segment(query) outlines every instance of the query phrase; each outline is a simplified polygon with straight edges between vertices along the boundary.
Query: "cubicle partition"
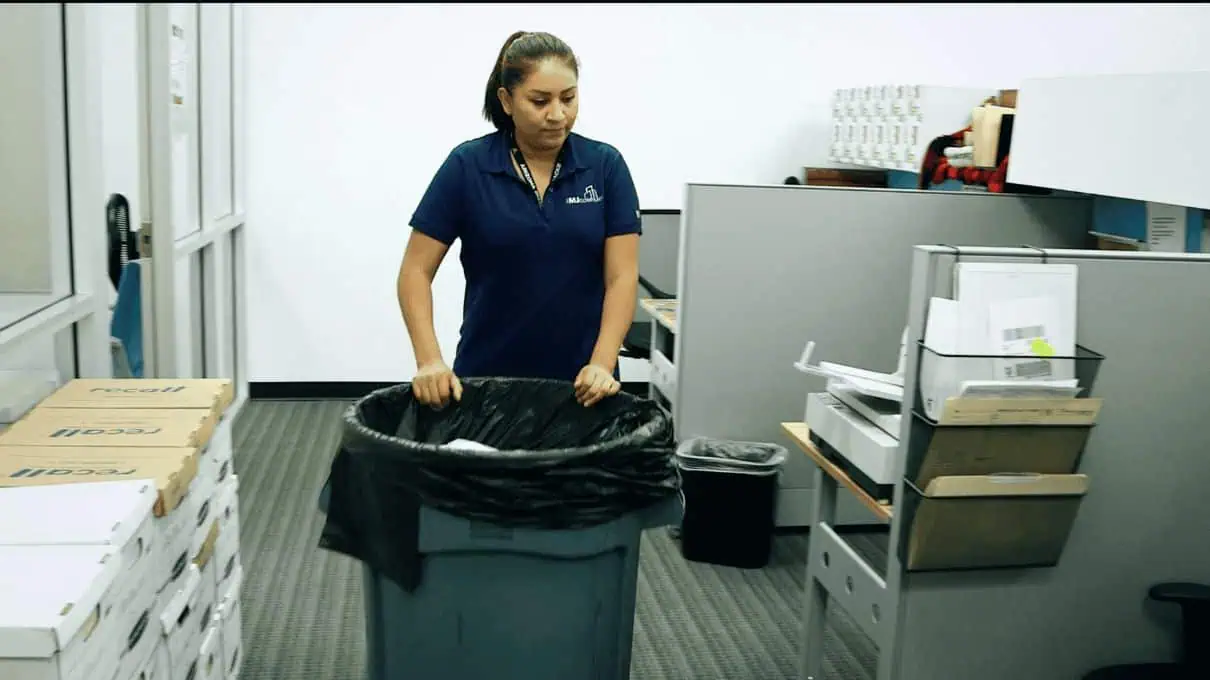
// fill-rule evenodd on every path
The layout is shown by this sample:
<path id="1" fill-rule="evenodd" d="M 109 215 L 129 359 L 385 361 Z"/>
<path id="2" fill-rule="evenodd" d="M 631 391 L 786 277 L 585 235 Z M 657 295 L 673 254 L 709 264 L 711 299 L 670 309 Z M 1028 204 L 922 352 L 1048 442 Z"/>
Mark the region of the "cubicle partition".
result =
<path id="1" fill-rule="evenodd" d="M 642 211 L 642 222 L 643 234 L 641 240 L 639 260 L 639 271 L 642 276 L 665 293 L 675 295 L 677 291 L 677 274 L 680 234 L 681 211 L 677 210 Z M 651 316 L 640 308 L 636 308 L 636 323 L 652 321 Z M 651 297 L 650 291 L 639 290 L 639 299 Z"/>
<path id="2" fill-rule="evenodd" d="M 1210 366 L 1204 359 L 1210 340 L 1210 307 L 1204 303 L 1210 284 L 1210 257 L 1198 255 L 1006 248 L 961 248 L 922 246 L 914 250 L 911 276 L 884 279 L 884 286 L 910 290 L 909 340 L 921 341 L 929 297 L 951 297 L 953 264 L 958 261 L 1071 264 L 1078 266 L 1078 344 L 1102 355 L 1092 395 L 1104 401 L 1078 467 L 1089 484 L 1056 567 L 970 571 L 908 571 L 915 553 L 904 549 L 914 534 L 907 484 L 907 454 L 919 434 L 905 427 L 899 452 L 889 555 L 885 565 L 864 561 L 825 518 L 812 527 L 808 565 L 804 678 L 821 678 L 825 603 L 830 598 L 850 615 L 880 649 L 877 680 L 987 679 L 1076 680 L 1092 669 L 1115 664 L 1173 660 L 1180 637 L 1178 617 L 1146 606 L 1148 587 L 1160 582 L 1210 582 L 1210 542 L 1206 541 L 1205 485 L 1210 476 L 1210 457 L 1206 453 L 1206 392 L 1210 387 Z M 1018 531 L 989 540 L 977 526 L 966 526 L 967 550 L 985 550 L 996 541 L 1031 541 L 1030 535 Z M 916 394 L 918 353 L 908 352 L 905 395 Z M 903 417 L 910 418 L 911 403 L 905 403 Z"/>
<path id="3" fill-rule="evenodd" d="M 823 390 L 823 380 L 798 373 L 792 367 L 808 339 L 816 342 L 815 358 L 882 371 L 894 371 L 907 314 L 911 248 L 918 244 L 1061 247 L 1085 247 L 1091 218 L 1091 201 L 1083 198 L 1023 197 L 962 192 L 938 192 L 798 186 L 750 186 L 690 184 L 687 188 L 680 243 L 678 328 L 675 349 L 676 376 L 674 414 L 678 438 L 704 437 L 789 443 L 778 426 L 781 421 L 803 421 L 806 392 Z M 807 526 L 812 520 L 813 464 L 803 455 L 789 457 L 778 502 L 778 526 Z M 873 523 L 879 521 L 846 492 L 840 514 L 841 523 Z"/>

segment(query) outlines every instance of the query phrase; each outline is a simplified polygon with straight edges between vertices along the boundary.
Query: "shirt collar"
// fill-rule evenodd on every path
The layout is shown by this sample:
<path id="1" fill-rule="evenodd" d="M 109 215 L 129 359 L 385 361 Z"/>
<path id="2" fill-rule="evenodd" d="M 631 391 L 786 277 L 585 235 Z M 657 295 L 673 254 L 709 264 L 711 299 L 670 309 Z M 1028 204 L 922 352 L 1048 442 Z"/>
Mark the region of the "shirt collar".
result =
<path id="1" fill-rule="evenodd" d="M 493 135 L 490 147 L 491 160 L 484 165 L 487 171 L 492 173 L 515 174 L 510 154 L 512 146 L 510 133 L 501 131 Z M 559 160 L 563 165 L 563 172 L 579 170 L 586 168 L 581 159 L 580 145 L 576 134 L 569 134 L 563 146 Z"/>

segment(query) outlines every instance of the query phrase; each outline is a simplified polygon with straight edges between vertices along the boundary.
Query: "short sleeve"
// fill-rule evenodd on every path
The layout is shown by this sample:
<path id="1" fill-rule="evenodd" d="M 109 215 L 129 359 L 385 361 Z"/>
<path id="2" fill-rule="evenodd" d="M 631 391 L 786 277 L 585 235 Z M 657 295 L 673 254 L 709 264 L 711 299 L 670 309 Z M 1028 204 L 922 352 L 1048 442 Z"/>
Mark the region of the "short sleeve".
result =
<path id="1" fill-rule="evenodd" d="M 421 233 L 450 246 L 461 234 L 465 218 L 463 163 L 461 158 L 453 151 L 438 169 L 421 199 L 410 221 L 412 228 Z"/>
<path id="2" fill-rule="evenodd" d="M 614 151 L 612 161 L 608 164 L 605 183 L 606 236 L 610 237 L 629 234 L 641 234 L 641 221 L 638 195 L 629 168 L 620 153 Z"/>

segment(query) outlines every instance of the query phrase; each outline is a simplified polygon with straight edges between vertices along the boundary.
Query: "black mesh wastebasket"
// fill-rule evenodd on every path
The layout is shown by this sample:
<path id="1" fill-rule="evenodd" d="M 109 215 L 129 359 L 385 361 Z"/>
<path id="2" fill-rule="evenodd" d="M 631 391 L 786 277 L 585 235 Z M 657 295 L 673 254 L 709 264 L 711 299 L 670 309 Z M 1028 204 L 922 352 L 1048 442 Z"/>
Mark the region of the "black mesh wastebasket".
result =
<path id="1" fill-rule="evenodd" d="M 685 511 L 680 533 L 682 555 L 688 560 L 744 568 L 759 568 L 767 566 L 771 553 L 779 475 L 787 453 L 784 448 L 773 444 L 723 441 L 696 437 L 681 444 L 677 452 L 684 497 Z"/>

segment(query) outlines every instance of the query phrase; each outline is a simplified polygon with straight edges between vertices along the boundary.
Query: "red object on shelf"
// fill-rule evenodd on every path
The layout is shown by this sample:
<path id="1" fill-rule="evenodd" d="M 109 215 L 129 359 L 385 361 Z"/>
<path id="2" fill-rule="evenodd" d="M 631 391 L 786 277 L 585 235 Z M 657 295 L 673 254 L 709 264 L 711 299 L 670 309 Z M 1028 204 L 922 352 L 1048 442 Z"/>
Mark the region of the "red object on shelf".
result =
<path id="1" fill-rule="evenodd" d="M 986 186 L 989 192 L 1001 193 L 1005 190 L 1009 157 L 1006 155 L 995 169 L 964 167 L 952 167 L 944 156 L 944 149 L 961 145 L 966 132 L 972 130 L 969 126 L 952 134 L 940 136 L 932 141 L 925 153 L 919 177 L 918 188 L 923 190 L 934 184 L 939 184 L 947 180 L 956 180 L 968 185 Z"/>

